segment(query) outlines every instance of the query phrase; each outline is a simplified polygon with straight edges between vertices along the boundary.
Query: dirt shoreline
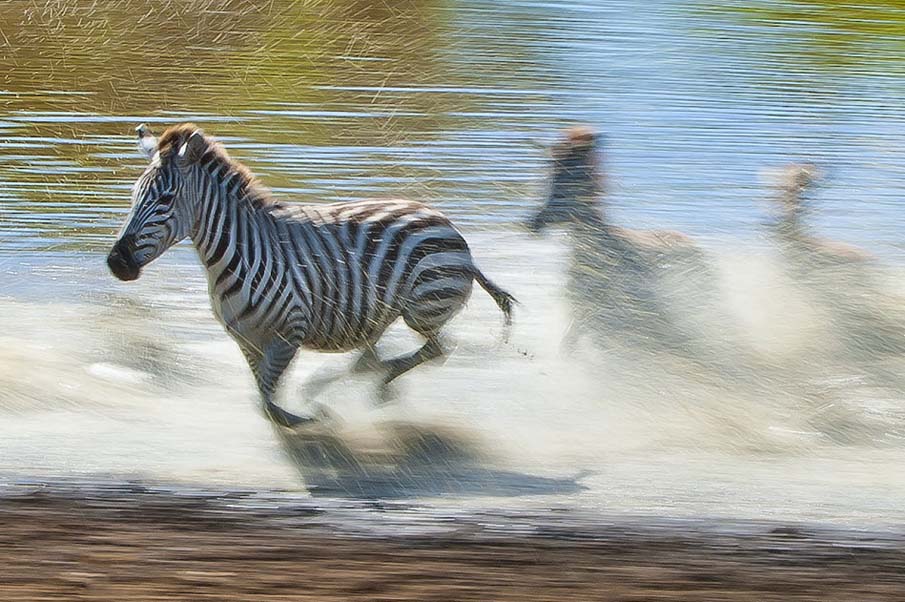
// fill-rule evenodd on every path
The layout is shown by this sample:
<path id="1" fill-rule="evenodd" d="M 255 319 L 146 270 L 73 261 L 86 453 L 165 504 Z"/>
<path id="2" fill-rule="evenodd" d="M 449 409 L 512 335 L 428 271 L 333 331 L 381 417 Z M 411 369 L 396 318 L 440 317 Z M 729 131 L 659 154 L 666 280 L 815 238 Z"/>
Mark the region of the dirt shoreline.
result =
<path id="1" fill-rule="evenodd" d="M 336 601 L 480 600 L 695 601 L 844 601 L 905 600 L 905 536 L 798 525 L 598 518 L 566 511 L 465 513 L 403 503 L 312 500 L 287 494 L 166 489 L 126 483 L 92 484 L 31 483 L 0 488 L 0 600 L 7 602 L 47 600 L 161 601 L 165 600 Z"/>

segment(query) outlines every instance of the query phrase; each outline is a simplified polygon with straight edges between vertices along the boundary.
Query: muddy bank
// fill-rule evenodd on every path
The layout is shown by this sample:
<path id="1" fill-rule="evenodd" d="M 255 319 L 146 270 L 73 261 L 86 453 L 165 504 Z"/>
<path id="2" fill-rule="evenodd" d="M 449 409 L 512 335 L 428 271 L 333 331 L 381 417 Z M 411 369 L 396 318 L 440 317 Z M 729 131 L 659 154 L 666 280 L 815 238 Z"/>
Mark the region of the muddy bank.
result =
<path id="1" fill-rule="evenodd" d="M 840 531 L 814 526 L 599 518 L 561 510 L 518 513 L 469 513 L 398 503 L 311 500 L 293 494 L 156 489 L 137 484 L 96 485 L 58 483 L 6 485 L 0 489 L 0 599 L 5 601 L 48 600 L 554 600 L 834 601 L 905 600 L 905 539 L 899 534 Z"/>

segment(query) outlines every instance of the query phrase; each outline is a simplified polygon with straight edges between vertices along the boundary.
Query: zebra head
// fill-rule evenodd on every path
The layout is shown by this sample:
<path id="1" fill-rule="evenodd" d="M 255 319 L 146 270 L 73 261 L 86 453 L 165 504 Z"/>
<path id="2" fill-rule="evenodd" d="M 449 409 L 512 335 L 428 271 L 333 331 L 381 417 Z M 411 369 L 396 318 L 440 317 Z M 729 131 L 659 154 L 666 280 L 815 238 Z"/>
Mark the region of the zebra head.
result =
<path id="1" fill-rule="evenodd" d="M 586 222 L 597 218 L 596 200 L 603 189 L 598 153 L 602 137 L 589 127 L 577 127 L 566 131 L 564 139 L 554 145 L 550 151 L 552 166 L 547 202 L 527 224 L 531 231 L 539 232 L 548 227 L 576 222 Z"/>
<path id="2" fill-rule="evenodd" d="M 808 208 L 805 199 L 807 191 L 815 186 L 823 177 L 823 173 L 816 165 L 809 163 L 792 163 L 774 173 L 774 185 L 778 193 L 777 198 L 783 215 L 790 217 L 799 217 L 806 213 Z"/>
<path id="3" fill-rule="evenodd" d="M 115 244 L 108 255 L 107 262 L 112 273 L 122 281 L 137 280 L 143 267 L 158 257 L 173 245 L 189 236 L 194 223 L 195 199 L 186 183 L 192 166 L 208 147 L 201 129 L 186 123 L 169 129 L 158 140 L 143 123 L 137 129 L 140 149 L 150 163 L 133 187 L 131 210 Z"/>

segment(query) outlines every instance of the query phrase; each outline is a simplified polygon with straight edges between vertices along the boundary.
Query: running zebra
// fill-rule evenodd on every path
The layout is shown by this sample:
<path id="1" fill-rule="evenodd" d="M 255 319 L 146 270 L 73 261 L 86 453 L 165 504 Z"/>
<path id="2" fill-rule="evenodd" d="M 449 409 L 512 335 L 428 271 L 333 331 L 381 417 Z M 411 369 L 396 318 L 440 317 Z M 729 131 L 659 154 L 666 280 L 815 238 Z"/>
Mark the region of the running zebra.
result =
<path id="1" fill-rule="evenodd" d="M 206 269 L 213 313 L 239 345 L 256 379 L 263 410 L 273 423 L 290 428 L 314 419 L 291 414 L 273 402 L 278 383 L 300 347 L 329 352 L 363 349 L 362 360 L 375 359 L 373 347 L 391 323 L 401 316 L 409 327 L 427 339 L 416 352 L 381 362 L 384 389 L 395 378 L 424 362 L 444 354 L 439 331 L 467 303 L 474 279 L 496 301 L 509 325 L 514 298 L 491 282 L 475 265 L 464 238 L 443 214 L 421 203 L 403 200 L 349 202 L 312 206 L 278 203 L 246 167 L 231 158 L 222 146 L 192 123 L 170 127 L 157 139 L 145 125 L 138 126 L 139 146 L 151 163 L 133 187 L 131 212 L 106 261 L 114 276 L 127 282 L 138 278 L 142 268 L 181 240 L 190 237 Z"/>

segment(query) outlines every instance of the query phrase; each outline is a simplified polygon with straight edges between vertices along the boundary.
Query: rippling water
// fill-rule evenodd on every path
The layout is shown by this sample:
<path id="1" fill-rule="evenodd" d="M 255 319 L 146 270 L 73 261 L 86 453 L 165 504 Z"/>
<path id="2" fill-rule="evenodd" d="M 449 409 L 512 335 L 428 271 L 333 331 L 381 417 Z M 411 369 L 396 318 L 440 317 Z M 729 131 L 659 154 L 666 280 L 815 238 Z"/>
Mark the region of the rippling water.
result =
<path id="1" fill-rule="evenodd" d="M 783 276 L 763 230 L 770 214 L 762 170 L 792 160 L 816 161 L 830 176 L 817 193 L 814 227 L 827 236 L 857 244 L 883 259 L 891 295 L 901 287 L 905 122 L 901 115 L 905 15 L 894 1 L 857 7 L 828 2 L 504 2 L 480 1 L 377 3 L 360 0 L 264 3 L 256 8 L 240 2 L 93 3 L 74 0 L 0 4 L 0 358 L 0 470 L 8 474 L 127 474 L 174 480 L 298 487 L 298 477 L 254 407 L 252 386 L 238 352 L 210 316 L 201 272 L 189 247 L 176 248 L 133 285 L 113 281 L 102 259 L 127 208 L 129 188 L 144 165 L 135 148 L 133 126 L 193 120 L 218 137 L 283 199 L 310 203 L 401 195 L 431 202 L 461 223 L 483 268 L 522 300 L 511 343 L 499 345 L 499 316 L 480 292 L 453 328 L 460 346 L 448 362 L 406 376 L 402 404 L 386 411 L 369 409 L 369 383 L 358 379 L 325 395 L 354 431 L 386 417 L 461 427 L 508 470 L 489 479 L 538 474 L 555 481 L 526 481 L 525 493 L 561 493 L 564 500 L 609 511 L 821 518 L 859 522 L 902 520 L 901 390 L 864 385 L 861 368 L 820 361 L 805 382 L 826 393 L 826 404 L 806 405 L 786 389 L 762 397 L 599 357 L 578 361 L 558 348 L 570 317 L 562 295 L 567 242 L 560 236 L 534 240 L 518 226 L 542 197 L 545 158 L 537 143 L 551 141 L 560 127 L 586 121 L 604 130 L 613 219 L 634 227 L 672 227 L 698 237 L 717 260 L 728 307 L 753 342 L 783 361 L 800 360 L 833 338 L 833 325 Z M 347 358 L 303 354 L 293 381 Z M 584 490 L 558 491 L 555 479 L 577 475 Z M 853 416 L 858 436 L 842 437 L 836 421 Z M 396 349 L 412 343 L 400 330 L 389 342 Z"/>

